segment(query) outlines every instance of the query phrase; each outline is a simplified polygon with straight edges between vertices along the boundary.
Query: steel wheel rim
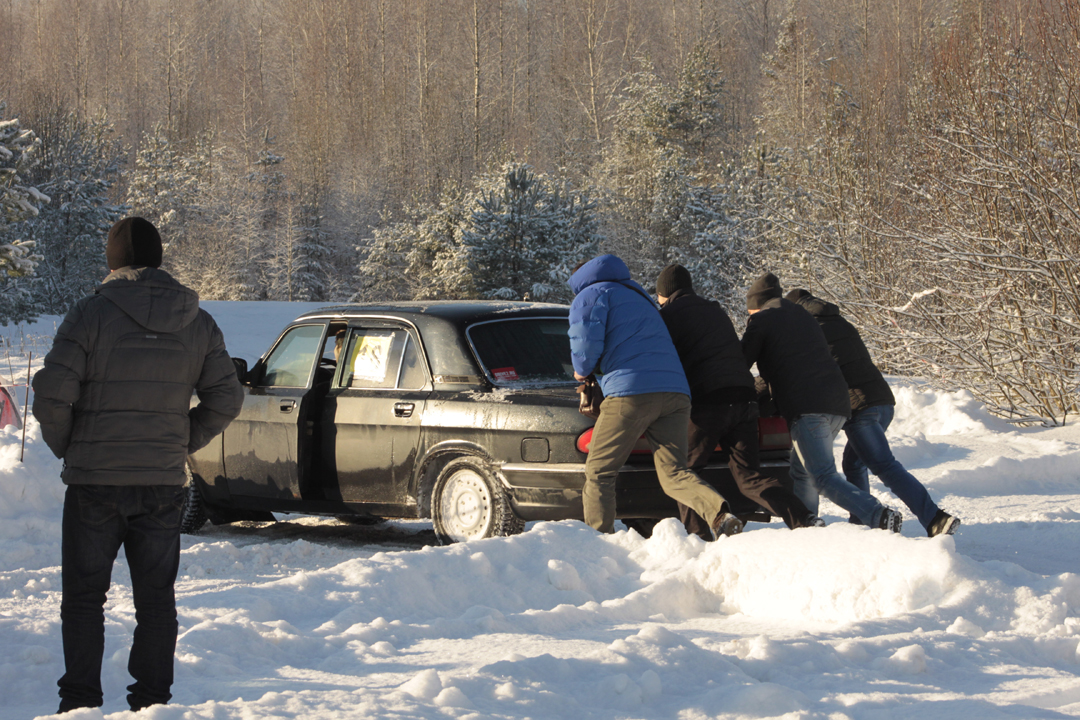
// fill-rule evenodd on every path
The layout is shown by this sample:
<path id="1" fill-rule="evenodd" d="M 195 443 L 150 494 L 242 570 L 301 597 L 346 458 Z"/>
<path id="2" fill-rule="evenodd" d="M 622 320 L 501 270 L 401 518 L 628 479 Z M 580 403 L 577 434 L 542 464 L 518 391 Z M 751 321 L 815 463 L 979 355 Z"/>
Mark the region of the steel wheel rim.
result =
<path id="1" fill-rule="evenodd" d="M 440 513 L 446 533 L 452 540 L 459 541 L 482 537 L 490 521 L 492 510 L 492 500 L 490 490 L 486 482 L 475 470 L 460 470 L 448 479 L 440 498 Z"/>

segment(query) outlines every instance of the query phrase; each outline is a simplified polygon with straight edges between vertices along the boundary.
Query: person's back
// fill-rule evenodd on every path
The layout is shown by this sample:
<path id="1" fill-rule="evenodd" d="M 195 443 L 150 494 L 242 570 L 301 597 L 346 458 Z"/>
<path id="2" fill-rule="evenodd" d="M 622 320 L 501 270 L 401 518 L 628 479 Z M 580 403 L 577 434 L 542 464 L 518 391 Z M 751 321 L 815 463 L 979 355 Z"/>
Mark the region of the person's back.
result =
<path id="1" fill-rule="evenodd" d="M 157 268 L 128 266 L 111 273 L 96 293 L 80 301 L 64 320 L 42 372 L 35 379 L 35 415 L 39 418 L 47 445 L 66 460 L 63 478 L 67 484 L 124 485 L 181 485 L 186 481 L 185 464 L 190 445 L 199 448 L 217 433 L 218 421 L 207 428 L 201 419 L 217 410 L 204 406 L 189 416 L 192 392 L 199 383 L 207 356 L 223 349 L 221 335 L 211 317 L 199 308 L 197 295 Z M 242 398 L 228 376 L 236 373 L 227 355 L 219 355 L 214 371 L 224 382 L 218 390 L 228 396 L 226 415 Z M 52 388 L 65 388 L 78 377 L 81 384 L 78 409 L 70 413 L 70 394 L 53 397 Z M 204 383 L 202 394 L 213 393 L 216 388 Z"/>
<path id="2" fill-rule="evenodd" d="M 824 335 L 832 357 L 840 368 L 849 390 L 849 403 L 852 413 L 867 407 L 886 404 L 895 405 L 895 399 L 890 387 L 875 364 L 858 330 L 842 315 L 837 305 L 818 298 L 803 290 L 792 290 L 787 298 L 800 306 L 816 319 Z"/>
<path id="3" fill-rule="evenodd" d="M 780 412 L 789 420 L 808 413 L 824 413 L 848 417 L 850 412 L 846 382 L 840 369 L 833 359 L 820 326 L 805 310 L 784 298 L 771 298 L 760 306 L 759 311 L 751 315 L 741 343 L 749 367 L 756 362 L 760 374 L 768 383 Z"/>
<path id="4" fill-rule="evenodd" d="M 632 279 L 625 263 L 614 255 L 602 255 L 585 264 L 571 277 L 570 286 L 575 295 L 570 312 L 570 332 L 575 370 L 585 375 L 597 371 L 605 398 L 659 392 L 690 393 L 690 391 L 669 334 L 651 299 L 642 287 Z"/>
<path id="5" fill-rule="evenodd" d="M 693 402 L 721 393 L 726 401 L 750 401 L 755 397 L 753 376 L 747 367 L 738 336 L 730 319 L 718 302 L 701 297 L 691 290 L 678 289 L 673 291 L 661 308 L 661 314 L 677 351 L 689 384 Z"/>
<path id="6" fill-rule="evenodd" d="M 63 517 L 61 618 L 66 673 L 60 680 L 60 712 L 104 704 L 100 679 L 104 637 L 104 606 L 113 564 L 121 545 L 125 548 L 136 611 L 136 627 L 127 668 L 136 681 L 129 687 L 128 702 L 133 711 L 170 700 L 177 628 L 174 587 L 180 552 L 179 529 L 185 493 L 187 455 L 205 445 L 239 413 L 244 397 L 221 333 L 211 317 L 198 307 L 198 296 L 160 269 L 163 247 L 154 225 L 140 218 L 125 218 L 110 229 L 106 253 L 111 273 L 94 294 L 76 303 L 58 329 L 42 370 L 34 376 L 34 411 L 49 449 L 65 462 L 61 477 L 67 486 Z M 199 404 L 191 409 L 192 391 L 198 394 Z"/>

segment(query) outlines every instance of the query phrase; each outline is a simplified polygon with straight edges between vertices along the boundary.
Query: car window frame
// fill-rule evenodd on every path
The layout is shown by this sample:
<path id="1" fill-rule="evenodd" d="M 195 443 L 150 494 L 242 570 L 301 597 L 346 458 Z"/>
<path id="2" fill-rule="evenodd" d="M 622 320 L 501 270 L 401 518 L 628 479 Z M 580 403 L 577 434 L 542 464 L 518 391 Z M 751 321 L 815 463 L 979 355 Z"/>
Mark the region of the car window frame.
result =
<path id="1" fill-rule="evenodd" d="M 418 329 L 415 324 L 403 319 L 390 316 L 352 316 L 345 318 L 348 323 L 346 330 L 350 335 L 354 329 L 380 329 L 405 330 L 408 340 L 400 356 L 394 387 L 356 387 L 344 385 L 344 363 L 338 363 L 332 387 L 335 392 L 352 391 L 373 392 L 419 392 L 431 390 L 433 386 L 433 378 L 425 347 Z M 419 388 L 400 388 L 401 374 L 404 369 L 404 359 L 410 342 L 416 343 L 421 369 L 424 375 L 424 384 Z M 349 347 L 349 337 L 347 337 L 343 349 Z"/>
<path id="2" fill-rule="evenodd" d="M 259 364 L 262 366 L 259 381 L 253 388 L 266 389 L 308 389 L 312 387 L 314 374 L 318 366 L 326 340 L 326 334 L 330 323 L 326 321 L 313 320 L 290 324 L 280 335 L 274 343 L 260 359 Z M 303 327 L 316 327 L 321 325 L 322 331 L 316 349 L 313 362 L 304 385 L 273 385 L 265 384 L 267 369 L 267 362 L 284 338 L 293 331 Z"/>
<path id="3" fill-rule="evenodd" d="M 503 388 L 519 388 L 561 386 L 569 387 L 575 385 L 579 382 L 572 378 L 562 381 L 538 382 L 507 382 L 496 379 L 481 357 L 473 341 L 472 334 L 472 329 L 479 326 L 497 323 L 513 322 L 527 320 L 557 320 L 569 322 L 568 316 L 562 315 L 521 315 L 523 316 L 506 317 L 480 321 L 469 324 L 464 331 L 467 342 L 477 364 L 486 378 L 493 386 Z"/>

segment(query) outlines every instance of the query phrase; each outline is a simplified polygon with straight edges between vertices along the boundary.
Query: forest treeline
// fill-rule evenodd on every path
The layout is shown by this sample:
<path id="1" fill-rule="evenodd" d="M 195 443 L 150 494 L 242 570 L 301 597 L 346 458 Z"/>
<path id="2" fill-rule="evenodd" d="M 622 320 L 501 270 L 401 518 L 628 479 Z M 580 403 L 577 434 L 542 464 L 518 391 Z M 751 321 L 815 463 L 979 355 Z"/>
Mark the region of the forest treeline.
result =
<path id="1" fill-rule="evenodd" d="M 8 0 L 0 10 L 0 197 L 0 261 L 10 269 L 0 299 L 4 320 L 61 312 L 101 280 L 104 231 L 123 213 L 140 213 L 159 225 L 168 244 L 164 266 L 207 299 L 356 300 L 486 297 L 566 301 L 565 279 L 576 262 L 598 252 L 618 252 L 647 286 L 670 261 L 690 267 L 700 292 L 721 300 L 740 322 L 748 279 L 768 268 L 789 288 L 803 287 L 842 306 L 889 371 L 969 389 L 1005 418 L 1062 422 L 1077 409 L 1077 345 L 1080 320 L 1080 0 L 444 0 L 202 0 L 186 4 L 162 0 Z"/>

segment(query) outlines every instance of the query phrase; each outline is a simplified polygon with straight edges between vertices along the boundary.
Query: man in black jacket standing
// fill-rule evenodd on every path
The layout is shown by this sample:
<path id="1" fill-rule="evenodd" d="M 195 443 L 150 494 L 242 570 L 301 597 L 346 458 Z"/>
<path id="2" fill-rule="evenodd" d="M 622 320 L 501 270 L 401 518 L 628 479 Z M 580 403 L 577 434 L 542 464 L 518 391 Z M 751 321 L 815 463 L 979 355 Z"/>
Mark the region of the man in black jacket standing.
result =
<path id="1" fill-rule="evenodd" d="M 660 312 L 675 345 L 691 388 L 692 405 L 690 414 L 688 463 L 695 472 L 705 467 L 718 443 L 729 451 L 729 468 L 742 494 L 782 519 L 790 528 L 807 527 L 823 524 L 800 500 L 777 479 L 763 474 L 760 470 L 757 421 L 758 411 L 754 379 L 748 369 L 737 334 L 730 319 L 719 303 L 702 298 L 694 292 L 690 272 L 681 265 L 675 264 L 664 268 L 656 282 L 656 292 L 662 307 Z M 680 503 L 680 516 L 688 532 L 709 538 L 708 526 L 694 511 Z"/>
<path id="2" fill-rule="evenodd" d="M 94 294 L 81 300 L 68 312 L 33 383 L 35 394 L 33 409 L 48 447 L 64 462 L 62 478 L 67 487 L 63 514 L 61 615 L 65 673 L 60 680 L 60 712 L 104 704 L 100 679 L 104 640 L 104 606 L 114 560 L 123 544 L 130 571 L 137 620 L 127 668 L 135 681 L 129 688 L 128 703 L 133 711 L 170 700 L 177 626 L 174 584 L 180 557 L 179 531 L 185 493 L 187 455 L 210 442 L 241 410 L 244 396 L 221 333 L 211 316 L 199 307 L 197 294 L 160 269 L 163 245 L 154 225 L 139 217 L 119 220 L 109 232 L 105 254 L 111 272 Z M 193 390 L 200 402 L 190 408 Z"/>
<path id="3" fill-rule="evenodd" d="M 885 435 L 894 414 L 895 398 L 888 384 L 874 363 L 857 329 L 841 315 L 838 306 L 815 297 L 808 290 L 796 289 L 788 293 L 786 299 L 799 304 L 816 318 L 822 329 L 834 360 L 839 365 L 849 389 L 851 417 L 843 428 L 848 440 L 844 451 L 842 465 L 848 481 L 862 490 L 869 492 L 868 468 L 914 513 L 930 537 L 954 533 L 960 523 L 959 519 L 940 509 L 930 497 L 925 487 L 896 460 L 892 453 Z"/>
<path id="4" fill-rule="evenodd" d="M 790 429 L 792 439 L 791 474 L 795 482 L 795 493 L 812 512 L 817 513 L 818 495 L 822 494 L 869 526 L 899 532 L 903 515 L 882 505 L 872 495 L 852 485 L 836 470 L 833 449 L 835 439 L 850 416 L 847 387 L 840 369 L 832 357 L 821 329 L 813 318 L 800 307 L 783 298 L 779 280 L 771 273 L 766 273 L 753 283 L 747 294 L 747 308 L 751 315 L 741 342 L 748 368 L 756 363 Z"/>

